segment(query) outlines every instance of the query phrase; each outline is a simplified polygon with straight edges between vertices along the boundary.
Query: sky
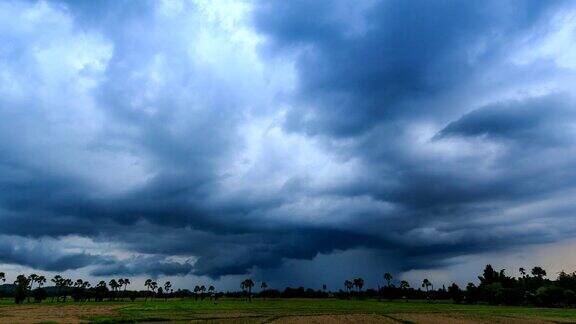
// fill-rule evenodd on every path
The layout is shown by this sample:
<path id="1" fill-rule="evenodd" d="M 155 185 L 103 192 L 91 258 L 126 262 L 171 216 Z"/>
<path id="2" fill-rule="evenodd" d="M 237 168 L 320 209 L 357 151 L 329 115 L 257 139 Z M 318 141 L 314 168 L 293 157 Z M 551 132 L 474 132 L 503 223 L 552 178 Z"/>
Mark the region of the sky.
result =
<path id="1" fill-rule="evenodd" d="M 132 277 L 135 288 L 148 277 L 172 281 L 175 288 L 188 288 L 200 283 L 213 283 L 220 289 L 237 289 L 242 278 L 268 282 L 270 287 L 299 286 L 341 288 L 344 280 L 361 276 L 370 288 L 382 283 L 385 271 L 416 286 L 426 276 L 438 285 L 473 281 L 487 262 L 514 275 L 519 267 L 545 266 L 551 275 L 560 270 L 576 271 L 576 217 L 576 3 L 569 1 L 403 1 L 399 0 L 187 1 L 9 1 L 0 1 L 0 268 L 11 279 L 21 272 L 95 279 L 117 277 Z"/>

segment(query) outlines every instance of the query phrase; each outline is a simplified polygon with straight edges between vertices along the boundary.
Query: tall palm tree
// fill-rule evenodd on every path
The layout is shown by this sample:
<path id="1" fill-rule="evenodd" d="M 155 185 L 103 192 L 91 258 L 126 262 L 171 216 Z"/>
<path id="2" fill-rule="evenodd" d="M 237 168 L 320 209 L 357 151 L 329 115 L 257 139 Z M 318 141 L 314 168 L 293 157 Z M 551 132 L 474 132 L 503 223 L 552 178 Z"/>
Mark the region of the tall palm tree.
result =
<path id="1" fill-rule="evenodd" d="M 124 284 L 124 278 L 119 278 L 118 280 L 118 284 L 120 288 L 124 286 L 125 282 Z M 120 297 L 120 301 L 122 298 L 123 297 Z"/>
<path id="2" fill-rule="evenodd" d="M 265 294 L 266 290 L 268 287 L 267 283 L 263 281 L 260 286 L 261 290 L 261 294 L 264 299 L 265 299 Z"/>
<path id="3" fill-rule="evenodd" d="M 33 285 L 38 277 L 38 275 L 34 273 L 30 275 L 29 274 L 28 279 L 29 284 L 28 288 L 30 291 L 30 292 L 27 297 L 27 301 L 30 302 L 30 296 L 33 289 Z"/>
<path id="4" fill-rule="evenodd" d="M 150 289 L 151 289 L 153 293 L 152 298 L 154 298 L 156 293 L 156 289 L 158 288 L 158 285 L 156 281 L 152 281 L 150 284 Z"/>
<path id="5" fill-rule="evenodd" d="M 427 295 L 429 291 L 429 287 L 431 287 L 433 290 L 433 286 L 431 282 L 426 278 L 422 281 L 422 287 L 426 289 Z"/>
<path id="6" fill-rule="evenodd" d="M 400 288 L 404 290 L 409 288 L 410 286 L 408 282 L 404 280 L 403 279 L 400 283 Z"/>
<path id="7" fill-rule="evenodd" d="M 242 281 L 241 285 L 242 289 L 247 291 L 248 296 L 248 300 L 251 301 L 251 291 L 253 286 L 254 288 L 254 281 L 251 279 L 249 278 Z"/>
<path id="8" fill-rule="evenodd" d="M 111 279 L 108 284 L 112 289 L 114 291 L 116 291 L 120 285 L 115 279 Z"/>
<path id="9" fill-rule="evenodd" d="M 200 291 L 200 286 L 198 285 L 197 284 L 194 288 L 194 296 L 196 301 L 198 299 L 198 295 Z"/>
<path id="10" fill-rule="evenodd" d="M 59 275 L 55 275 L 51 280 L 54 284 L 56 288 L 56 301 L 58 301 L 60 297 L 60 292 L 62 285 L 64 279 Z M 52 301 L 54 301 L 54 295 L 52 298 Z"/>
<path id="11" fill-rule="evenodd" d="M 131 284 L 130 280 L 128 278 L 124 278 L 123 281 L 124 291 L 126 291 L 127 287 L 127 286 Z"/>
<path id="12" fill-rule="evenodd" d="M 383 277 L 384 277 L 384 278 L 387 282 L 387 286 L 390 287 L 390 283 L 393 278 L 393 276 L 389 273 L 385 273 Z"/>
<path id="13" fill-rule="evenodd" d="M 38 275 L 34 273 L 30 275 L 29 274 L 28 278 L 30 282 L 30 284 L 29 289 L 32 290 L 33 286 L 33 285 L 36 281 L 36 280 L 38 277 Z"/>
<path id="14" fill-rule="evenodd" d="M 144 285 L 147 289 L 147 293 L 145 297 L 145 302 L 147 299 L 148 295 L 151 288 L 152 279 L 147 279 L 144 284 Z"/>
<path id="15" fill-rule="evenodd" d="M 164 284 L 164 290 L 165 300 L 167 300 L 168 294 L 169 293 L 172 286 L 171 282 L 170 281 L 166 281 Z"/>
<path id="16" fill-rule="evenodd" d="M 353 280 L 353 284 L 356 288 L 357 286 L 358 294 L 359 296 L 364 285 L 364 280 L 361 278 L 357 278 Z"/>
<path id="17" fill-rule="evenodd" d="M 201 297 L 202 301 L 205 297 L 205 295 L 206 287 L 203 285 L 200 286 Z"/>
<path id="18" fill-rule="evenodd" d="M 36 278 L 37 285 L 38 283 L 38 288 L 40 288 L 45 284 L 47 280 L 45 276 L 41 275 Z"/>
<path id="19" fill-rule="evenodd" d="M 352 281 L 348 280 L 345 280 L 344 285 L 346 289 L 346 291 L 347 289 L 349 296 L 353 287 L 354 286 Z"/>

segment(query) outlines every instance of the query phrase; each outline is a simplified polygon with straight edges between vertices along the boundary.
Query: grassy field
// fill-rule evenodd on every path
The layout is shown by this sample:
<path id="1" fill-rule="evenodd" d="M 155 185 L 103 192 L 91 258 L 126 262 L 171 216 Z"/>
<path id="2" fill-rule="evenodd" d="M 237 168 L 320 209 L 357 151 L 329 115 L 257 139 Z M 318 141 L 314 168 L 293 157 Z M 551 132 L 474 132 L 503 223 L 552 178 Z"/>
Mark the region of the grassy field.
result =
<path id="1" fill-rule="evenodd" d="M 449 303 L 429 303 L 417 301 L 403 302 L 381 302 L 374 300 L 307 300 L 301 299 L 279 300 L 256 300 L 249 302 L 233 299 L 222 299 L 216 304 L 210 301 L 196 301 L 188 300 L 163 300 L 127 302 L 81 303 L 53 303 L 14 305 L 8 300 L 0 300 L 0 322 L 9 323 L 66 323 L 83 321 L 101 323 L 138 322 L 208 322 L 241 323 L 324 323 L 334 322 L 405 323 L 528 323 L 556 323 L 561 322 L 576 323 L 576 309 L 555 309 L 524 307 L 513 307 L 478 305 L 457 305 Z"/>

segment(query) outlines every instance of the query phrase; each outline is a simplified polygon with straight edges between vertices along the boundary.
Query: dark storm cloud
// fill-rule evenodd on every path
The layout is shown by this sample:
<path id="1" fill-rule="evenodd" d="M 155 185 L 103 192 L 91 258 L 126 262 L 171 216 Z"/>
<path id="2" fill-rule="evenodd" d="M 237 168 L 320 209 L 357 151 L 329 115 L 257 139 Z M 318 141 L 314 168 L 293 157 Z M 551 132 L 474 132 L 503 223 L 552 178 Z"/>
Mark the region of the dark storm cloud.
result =
<path id="1" fill-rule="evenodd" d="M 48 270 L 90 268 L 90 275 L 203 275 L 215 278 L 281 267 L 291 260 L 310 260 L 336 252 L 369 250 L 374 256 L 389 257 L 398 271 L 443 265 L 453 256 L 505 249 L 513 245 L 556 241 L 572 235 L 576 226 L 566 216 L 576 209 L 564 200 L 576 184 L 573 134 L 575 99 L 569 93 L 571 69 L 558 66 L 554 59 L 526 59 L 523 49 L 538 43 L 554 30 L 551 21 L 567 6 L 563 2 L 361 1 L 280 1 L 255 3 L 250 25 L 263 40 L 256 54 L 247 50 L 255 40 L 237 45 L 238 25 L 211 20 L 201 4 L 170 2 L 73 2 L 67 4 L 14 2 L 0 5 L 0 35 L 7 35 L 0 53 L 0 66 L 6 71 L 0 92 L 0 233 L 6 237 L 0 246 L 0 261 Z M 70 234 L 90 239 L 97 246 L 113 243 L 120 252 L 103 250 L 99 254 L 61 251 L 53 244 L 49 260 L 41 244 L 32 242 L 23 250 L 10 249 L 10 242 L 69 239 Z M 564 210 L 525 210 L 527 202 L 557 199 L 566 204 Z M 295 77 L 273 74 L 283 60 L 293 63 Z M 543 216 L 549 217 L 549 226 L 541 226 Z M 122 259 L 113 253 L 134 253 Z"/>
<path id="2" fill-rule="evenodd" d="M 192 267 L 191 263 L 184 262 L 178 262 L 166 260 L 164 258 L 154 257 L 139 257 L 120 261 L 106 265 L 99 266 L 94 270 L 89 273 L 96 276 L 99 276 L 130 275 L 130 276 L 139 275 L 150 275 L 155 276 L 164 275 L 168 276 L 183 275 L 190 274 Z"/>
<path id="3" fill-rule="evenodd" d="M 565 95 L 558 94 L 549 96 L 532 98 L 521 101 L 515 101 L 498 103 L 477 109 L 448 124 L 438 135 L 438 137 L 457 136 L 485 136 L 497 139 L 505 139 L 516 140 L 524 144 L 530 143 L 534 145 L 539 143 L 545 146 L 570 144 L 571 140 L 570 128 L 575 116 L 576 111 L 573 99 Z"/>
<path id="4" fill-rule="evenodd" d="M 290 129 L 302 130 L 310 134 L 327 134 L 333 136 L 355 136 L 391 119 L 439 113 L 424 102 L 442 94 L 463 83 L 471 82 L 489 66 L 500 59 L 518 37 L 529 36 L 540 20 L 548 17 L 551 7 L 559 6 L 560 2 L 522 1 L 496 1 L 465 3 L 458 1 L 431 2 L 427 1 L 383 1 L 350 3 L 346 1 L 274 1 L 261 4 L 255 16 L 255 24 L 269 39 L 268 51 L 276 53 L 295 52 L 297 69 L 300 77 L 300 88 L 298 94 L 306 104 L 293 109 L 289 113 L 286 126 Z M 311 106 L 315 107 L 312 112 L 306 110 Z M 422 104 L 411 104 L 422 99 Z M 447 111 L 453 107 L 442 107 Z"/>
<path id="5" fill-rule="evenodd" d="M 110 258 L 84 253 L 62 252 L 56 242 L 50 241 L 37 242 L 14 236 L 0 236 L 0 262 L 5 263 L 22 265 L 37 269 L 51 271 L 62 271 L 70 269 L 76 269 L 95 264 L 106 264 L 114 261 Z"/>

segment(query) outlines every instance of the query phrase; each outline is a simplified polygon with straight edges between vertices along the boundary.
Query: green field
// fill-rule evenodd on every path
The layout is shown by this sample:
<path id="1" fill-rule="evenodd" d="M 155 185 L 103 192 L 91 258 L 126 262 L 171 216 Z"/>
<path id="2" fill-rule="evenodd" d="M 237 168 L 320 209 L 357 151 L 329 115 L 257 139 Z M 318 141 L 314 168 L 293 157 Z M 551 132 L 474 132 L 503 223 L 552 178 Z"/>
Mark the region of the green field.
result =
<path id="1" fill-rule="evenodd" d="M 216 304 L 207 300 L 201 301 L 175 299 L 166 301 L 162 300 L 129 302 L 79 303 L 53 303 L 14 305 L 8 300 L 1 300 L 0 305 L 0 322 L 8 323 L 20 318 L 14 316 L 27 316 L 33 313 L 37 315 L 30 322 L 43 322 L 42 312 L 45 313 L 46 322 L 58 322 L 57 316 L 61 312 L 70 318 L 76 317 L 90 322 L 103 323 L 134 322 L 166 322 L 170 321 L 183 322 L 266 323 L 281 322 L 296 323 L 322 319 L 315 322 L 329 322 L 341 315 L 370 316 L 371 322 L 395 323 L 486 322 L 522 323 L 527 322 L 569 322 L 576 323 L 576 309 L 492 306 L 484 305 L 459 305 L 443 302 L 428 303 L 423 301 L 405 301 L 349 300 L 324 299 L 320 300 L 294 299 L 256 300 L 250 302 L 234 299 L 221 299 Z M 350 317 L 347 322 L 363 321 L 361 317 Z M 105 314 L 89 314 L 96 310 L 106 310 Z M 322 315 L 333 315 L 328 317 Z"/>

